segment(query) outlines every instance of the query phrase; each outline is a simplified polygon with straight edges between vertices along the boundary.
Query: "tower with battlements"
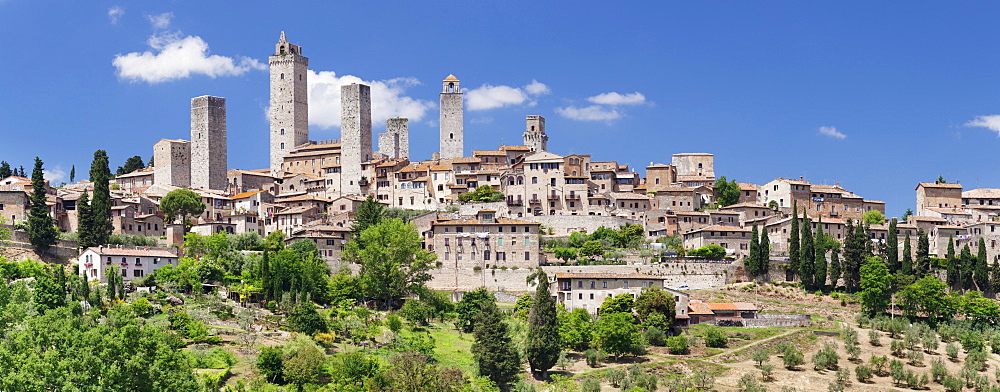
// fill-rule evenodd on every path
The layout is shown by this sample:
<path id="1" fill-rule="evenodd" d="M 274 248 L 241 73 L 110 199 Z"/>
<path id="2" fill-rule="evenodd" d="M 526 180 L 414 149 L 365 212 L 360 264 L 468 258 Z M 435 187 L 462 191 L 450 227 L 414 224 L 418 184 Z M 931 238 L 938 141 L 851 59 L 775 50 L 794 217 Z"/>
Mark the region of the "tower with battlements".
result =
<path id="1" fill-rule="evenodd" d="M 547 151 L 547 145 L 548 137 L 545 133 L 545 118 L 539 115 L 528 115 L 526 118 L 526 130 L 523 135 L 524 145 L 532 151 Z"/>
<path id="2" fill-rule="evenodd" d="M 154 183 L 164 185 L 186 188 L 191 187 L 191 143 L 185 140 L 162 139 L 153 145 L 154 152 L 153 154 L 155 162 L 154 171 Z"/>
<path id="3" fill-rule="evenodd" d="M 408 151 L 408 118 L 389 118 L 386 123 L 386 132 L 379 134 L 379 152 L 389 158 L 409 158 Z"/>
<path id="4" fill-rule="evenodd" d="M 296 147 L 308 142 L 308 93 L 307 76 L 308 58 L 302 56 L 301 47 L 286 41 L 285 34 L 282 30 L 279 41 L 275 47 L 275 55 L 269 56 L 270 74 L 270 164 L 272 176 L 281 176 L 283 157 Z"/>
<path id="5" fill-rule="evenodd" d="M 463 105 L 463 93 L 461 92 L 459 80 L 453 75 L 449 75 L 443 82 L 443 90 L 440 96 L 440 159 L 446 159 L 464 157 L 464 128 Z"/>
<path id="6" fill-rule="evenodd" d="M 227 135 L 226 102 L 225 98 L 210 96 L 200 96 L 191 99 L 191 187 L 197 189 L 227 190 Z"/>
<path id="7" fill-rule="evenodd" d="M 341 181 L 343 185 L 342 194 L 357 194 L 362 192 L 362 163 L 372 159 L 372 135 L 370 87 L 368 85 L 352 83 L 341 87 Z"/>

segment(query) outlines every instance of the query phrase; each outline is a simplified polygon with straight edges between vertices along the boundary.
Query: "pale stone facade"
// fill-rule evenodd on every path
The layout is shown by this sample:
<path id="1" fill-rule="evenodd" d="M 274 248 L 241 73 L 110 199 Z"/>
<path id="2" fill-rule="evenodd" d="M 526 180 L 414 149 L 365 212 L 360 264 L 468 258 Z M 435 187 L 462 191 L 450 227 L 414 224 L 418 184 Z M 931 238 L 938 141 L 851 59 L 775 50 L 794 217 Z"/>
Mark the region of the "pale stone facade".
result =
<path id="1" fill-rule="evenodd" d="M 103 283 L 107 283 L 107 273 L 113 268 L 117 268 L 124 281 L 129 281 L 141 279 L 156 270 L 167 265 L 177 265 L 179 259 L 175 248 L 110 247 L 90 247 L 83 251 L 76 261 L 80 274 L 85 276 L 88 281 L 97 281 Z"/>
<path id="2" fill-rule="evenodd" d="M 378 142 L 379 152 L 387 158 L 394 159 L 409 157 L 408 127 L 408 118 L 389 118 L 386 123 L 386 132 L 378 135 Z"/>
<path id="3" fill-rule="evenodd" d="M 341 135 L 342 139 L 341 148 L 341 162 L 342 194 L 354 194 L 361 193 L 364 182 L 361 164 L 372 159 L 371 95 L 369 85 L 352 83 L 341 87 Z"/>
<path id="4" fill-rule="evenodd" d="M 269 56 L 270 74 L 270 164 L 272 176 L 279 177 L 284 156 L 295 148 L 308 142 L 308 93 L 307 76 L 308 58 L 302 56 L 301 47 L 287 42 L 283 31 L 275 48 L 275 55 Z"/>
<path id="5" fill-rule="evenodd" d="M 455 270 L 473 268 L 485 269 L 502 267 L 515 268 L 533 268 L 541 265 L 540 239 L 538 223 L 495 217 L 493 211 L 483 210 L 474 219 L 463 219 L 432 222 L 428 241 L 428 249 L 435 253 L 442 269 L 451 269 Z"/>
<path id="6" fill-rule="evenodd" d="M 926 208 L 931 207 L 945 208 L 954 207 L 960 207 L 963 200 L 962 186 L 959 184 L 941 183 L 936 181 L 933 183 L 919 183 L 916 189 L 916 215 L 928 215 Z"/>
<path id="7" fill-rule="evenodd" d="M 154 144 L 154 180 L 156 184 L 187 188 L 191 186 L 191 142 L 184 140 L 163 139 Z"/>
<path id="8" fill-rule="evenodd" d="M 629 294 L 635 299 L 648 287 L 654 287 L 664 288 L 664 277 L 642 274 L 585 273 L 556 273 L 555 278 L 555 294 L 557 302 L 564 305 L 567 311 L 579 308 L 585 309 L 592 314 L 596 314 L 605 299 L 622 294 Z"/>
<path id="9" fill-rule="evenodd" d="M 464 157 L 464 134 L 463 93 L 461 92 L 459 80 L 453 75 L 449 75 L 443 82 L 443 88 L 440 97 L 440 159 Z"/>
<path id="10" fill-rule="evenodd" d="M 528 115 L 526 118 L 526 130 L 523 135 L 524 145 L 532 151 L 547 151 L 547 143 L 549 138 L 545 133 L 545 118 L 539 115 Z"/>
<path id="11" fill-rule="evenodd" d="M 709 185 L 713 183 L 715 178 L 714 167 L 714 155 L 707 153 L 682 153 L 672 155 L 672 164 L 676 170 L 676 181 L 688 186 Z"/>
<path id="12" fill-rule="evenodd" d="M 191 99 L 191 187 L 197 189 L 227 190 L 227 167 L 228 163 L 227 144 L 227 135 L 226 102 L 225 98 L 210 96 L 202 96 Z"/>

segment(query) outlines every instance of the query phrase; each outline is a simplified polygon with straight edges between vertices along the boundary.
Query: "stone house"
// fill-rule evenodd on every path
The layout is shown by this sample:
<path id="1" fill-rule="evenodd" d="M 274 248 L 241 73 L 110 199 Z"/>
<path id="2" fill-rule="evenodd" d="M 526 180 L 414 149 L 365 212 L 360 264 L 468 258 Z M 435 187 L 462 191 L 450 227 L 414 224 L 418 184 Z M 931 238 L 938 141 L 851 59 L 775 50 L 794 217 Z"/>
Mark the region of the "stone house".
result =
<path id="1" fill-rule="evenodd" d="M 715 225 L 698 229 L 683 234 L 683 244 L 686 249 L 696 249 L 711 244 L 718 245 L 726 249 L 728 256 L 733 256 L 739 258 L 745 257 L 748 253 L 751 230 L 744 228 L 732 226 Z"/>
<path id="2" fill-rule="evenodd" d="M 664 288 L 664 277 L 642 274 L 587 273 L 556 273 L 554 277 L 555 294 L 557 303 L 563 304 L 567 311 L 579 308 L 585 309 L 592 314 L 597 314 L 601 304 L 608 298 L 622 294 L 631 294 L 635 300 L 641 294 L 643 289 L 654 286 Z"/>
<path id="3" fill-rule="evenodd" d="M 539 223 L 506 218 L 497 218 L 492 211 L 484 210 L 478 213 L 476 217 L 436 221 L 432 222 L 426 240 L 426 248 L 436 253 L 441 268 L 464 269 L 482 269 L 506 267 L 511 268 L 533 268 L 542 264 L 539 228 Z"/>
<path id="4" fill-rule="evenodd" d="M 79 271 L 90 281 L 97 281 L 101 283 L 107 283 L 107 274 L 113 268 L 117 268 L 125 281 L 141 279 L 156 270 L 167 265 L 177 265 L 178 260 L 177 248 L 128 247 L 114 246 L 101 246 L 86 248 L 76 260 Z"/>
<path id="5" fill-rule="evenodd" d="M 927 207 L 936 207 L 940 208 L 953 207 L 961 207 L 963 200 L 962 184 L 957 184 L 943 183 L 936 181 L 932 183 L 919 182 L 916 188 L 916 209 L 915 214 L 919 216 L 928 214 L 926 210 Z"/>
<path id="6" fill-rule="evenodd" d="M 154 167 L 148 167 L 146 168 L 137 170 L 127 174 L 119 175 L 114 178 L 113 183 L 117 184 L 120 190 L 133 194 L 142 193 L 145 189 L 154 184 Z"/>
<path id="7" fill-rule="evenodd" d="M 274 186 L 275 182 L 275 178 L 271 176 L 269 169 L 251 170 L 246 170 L 232 169 L 227 172 L 227 194 L 234 195 L 259 190 L 264 190 L 269 192 L 273 195 L 275 192 Z"/>

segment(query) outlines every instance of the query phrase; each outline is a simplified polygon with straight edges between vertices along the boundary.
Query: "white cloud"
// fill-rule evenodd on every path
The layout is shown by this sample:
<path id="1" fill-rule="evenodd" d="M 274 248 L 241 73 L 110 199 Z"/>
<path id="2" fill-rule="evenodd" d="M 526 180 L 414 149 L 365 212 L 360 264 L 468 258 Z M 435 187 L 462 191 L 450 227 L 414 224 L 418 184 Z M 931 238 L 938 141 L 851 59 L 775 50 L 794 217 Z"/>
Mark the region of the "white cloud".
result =
<path id="1" fill-rule="evenodd" d="M 56 166 L 56 167 L 48 169 L 43 169 L 43 177 L 50 182 L 50 184 L 54 186 L 60 182 L 64 182 L 67 178 L 67 174 L 60 166 Z"/>
<path id="2" fill-rule="evenodd" d="M 341 86 L 353 83 L 362 83 L 371 87 L 371 105 L 373 126 L 379 128 L 388 118 L 399 117 L 407 118 L 412 122 L 421 121 L 429 110 L 436 106 L 431 102 L 414 98 L 405 95 L 406 89 L 421 84 L 416 78 L 398 78 L 374 81 L 366 81 L 356 76 L 350 75 L 338 76 L 335 72 L 329 71 L 317 72 L 309 69 L 308 78 L 309 112 L 309 124 L 322 128 L 339 127 L 341 119 Z"/>
<path id="3" fill-rule="evenodd" d="M 556 112 L 564 117 L 575 120 L 582 121 L 609 121 L 617 119 L 621 117 L 621 113 L 617 109 L 596 105 L 587 106 L 579 108 L 574 106 L 555 108 Z"/>
<path id="4" fill-rule="evenodd" d="M 172 12 L 168 12 L 155 15 L 147 15 L 147 18 L 155 29 L 164 29 L 170 26 L 171 21 L 174 16 Z"/>
<path id="5" fill-rule="evenodd" d="M 821 126 L 819 129 L 819 133 L 823 135 L 829 136 L 838 139 L 844 139 L 848 136 L 842 133 L 836 129 L 836 127 Z"/>
<path id="6" fill-rule="evenodd" d="M 236 58 L 217 55 L 209 55 L 209 45 L 199 36 L 188 36 L 181 38 L 180 32 L 155 34 L 146 42 L 152 50 L 116 55 L 112 62 L 120 78 L 132 81 L 141 81 L 152 84 L 187 78 L 194 74 L 206 75 L 213 78 L 223 76 L 239 76 L 251 70 L 265 70 L 266 66 L 257 60 L 241 56 Z"/>
<path id="7" fill-rule="evenodd" d="M 534 106 L 537 102 L 530 97 L 551 93 L 549 86 L 535 80 L 529 84 L 521 88 L 502 85 L 493 86 L 495 85 L 485 84 L 478 88 L 467 91 L 466 94 L 467 109 L 472 111 L 493 109 L 508 106 L 525 104 L 529 106 Z"/>
<path id="8" fill-rule="evenodd" d="M 119 20 L 125 13 L 124 9 L 119 6 L 114 6 L 109 8 L 107 13 L 111 23 L 113 24 L 117 24 Z"/>
<path id="9" fill-rule="evenodd" d="M 645 96 L 639 92 L 635 92 L 627 94 L 622 94 L 615 92 L 609 92 L 586 98 L 589 102 L 597 104 L 610 105 L 633 105 L 645 103 Z"/>
<path id="10" fill-rule="evenodd" d="M 983 116 L 978 116 L 974 119 L 963 124 L 968 127 L 979 127 L 986 128 L 998 134 L 998 137 L 1000 137 L 1000 115 L 981 115 Z"/>

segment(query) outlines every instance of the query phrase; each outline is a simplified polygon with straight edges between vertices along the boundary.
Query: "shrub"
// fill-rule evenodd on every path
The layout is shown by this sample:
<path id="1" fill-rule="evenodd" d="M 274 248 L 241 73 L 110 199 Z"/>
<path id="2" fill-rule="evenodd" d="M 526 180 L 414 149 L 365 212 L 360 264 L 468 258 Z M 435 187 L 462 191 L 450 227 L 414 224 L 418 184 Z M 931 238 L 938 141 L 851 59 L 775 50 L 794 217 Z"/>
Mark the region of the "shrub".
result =
<path id="1" fill-rule="evenodd" d="M 938 348 L 940 343 L 937 338 L 937 333 L 931 332 L 924 336 L 921 343 L 925 352 L 929 354 L 934 354 Z"/>
<path id="2" fill-rule="evenodd" d="M 960 379 L 956 377 L 950 375 L 945 377 L 941 384 L 942 384 L 947 392 L 962 392 L 965 383 Z"/>
<path id="3" fill-rule="evenodd" d="M 726 334 L 718 327 L 714 326 L 710 326 L 706 331 L 704 339 L 707 347 L 720 348 L 724 348 L 728 343 L 728 338 Z"/>
<path id="4" fill-rule="evenodd" d="M 897 340 L 893 340 L 890 345 L 890 351 L 893 356 L 901 358 L 905 357 L 906 353 L 906 344 L 902 341 Z"/>
<path id="5" fill-rule="evenodd" d="M 643 335 L 647 343 L 654 346 L 664 346 L 666 338 L 666 335 L 663 331 L 656 327 L 649 327 L 644 333 Z"/>
<path id="6" fill-rule="evenodd" d="M 756 350 L 752 355 L 753 361 L 757 362 L 758 367 L 762 366 L 764 363 L 769 361 L 770 357 L 766 350 Z"/>
<path id="7" fill-rule="evenodd" d="M 881 336 L 876 330 L 872 329 L 873 330 L 869 330 L 868 337 L 869 335 L 869 344 L 876 347 L 881 346 L 880 338 Z"/>
<path id="8" fill-rule="evenodd" d="M 627 375 L 626 371 L 619 367 L 615 368 L 609 369 L 605 372 L 605 380 L 609 382 L 613 387 L 619 387 L 625 379 Z"/>
<path id="9" fill-rule="evenodd" d="M 786 368 L 791 370 L 796 368 L 804 363 L 804 357 L 802 352 L 794 348 L 790 348 L 784 352 L 783 357 L 783 363 Z"/>
<path id="10" fill-rule="evenodd" d="M 665 344 L 671 354 L 680 355 L 685 355 L 689 353 L 689 339 L 684 336 L 674 336 L 666 339 Z"/>
<path id="11" fill-rule="evenodd" d="M 985 351 L 981 349 L 977 349 L 969 352 L 965 360 L 964 367 L 967 367 L 976 371 L 981 371 L 985 370 L 988 355 Z"/>
<path id="12" fill-rule="evenodd" d="M 866 313 L 860 313 L 856 316 L 855 320 L 857 323 L 859 328 L 865 328 L 866 325 L 870 325 L 871 324 L 871 320 Z"/>
<path id="13" fill-rule="evenodd" d="M 599 381 L 592 378 L 586 378 L 581 382 L 580 387 L 580 392 L 600 392 L 601 389 Z"/>
<path id="14" fill-rule="evenodd" d="M 586 361 L 587 365 L 593 368 L 600 366 L 600 362 L 602 355 L 598 350 L 592 348 L 585 351 L 584 354 Z"/>
<path id="15" fill-rule="evenodd" d="M 931 369 L 932 381 L 939 384 L 943 384 L 943 381 L 949 376 L 948 371 L 944 362 L 941 358 L 935 358 L 930 361 Z"/>
<path id="16" fill-rule="evenodd" d="M 977 332 L 971 331 L 967 331 L 959 337 L 959 342 L 961 343 L 962 347 L 965 352 L 970 352 L 976 350 L 985 350 L 985 343 L 981 334 Z"/>
<path id="17" fill-rule="evenodd" d="M 950 342 L 946 345 L 945 349 L 947 356 L 953 361 L 957 361 L 959 353 L 959 348 L 953 343 L 955 342 Z"/>
<path id="18" fill-rule="evenodd" d="M 868 365 L 861 364 L 856 367 L 855 370 L 856 377 L 859 382 L 865 383 L 869 383 L 873 379 L 874 373 L 872 369 Z"/>
<path id="19" fill-rule="evenodd" d="M 761 371 L 762 376 L 762 380 L 766 382 L 769 381 L 773 380 L 773 375 L 774 365 L 768 364 L 766 364 L 759 367 Z"/>
<path id="20" fill-rule="evenodd" d="M 824 347 L 815 353 L 813 359 L 814 365 L 814 369 L 818 371 L 821 370 L 828 369 L 832 370 L 837 368 L 839 359 L 839 355 L 837 354 L 835 345 L 828 343 L 824 345 Z"/>
<path id="21" fill-rule="evenodd" d="M 758 382 L 756 377 L 751 373 L 747 373 L 742 376 L 738 381 L 737 386 L 744 392 L 766 392 L 766 389 Z"/>
<path id="22" fill-rule="evenodd" d="M 888 360 L 888 356 L 879 356 L 873 355 L 869 361 L 873 371 L 876 375 L 884 377 L 884 376 L 888 375 L 887 368 Z"/>
<path id="23" fill-rule="evenodd" d="M 282 348 L 273 346 L 263 348 L 258 356 L 257 367 L 268 382 L 276 383 L 281 382 L 283 374 L 283 361 Z"/>
<path id="24" fill-rule="evenodd" d="M 908 363 L 913 366 L 923 366 L 924 356 L 923 352 L 918 350 L 911 350 L 907 355 Z"/>

